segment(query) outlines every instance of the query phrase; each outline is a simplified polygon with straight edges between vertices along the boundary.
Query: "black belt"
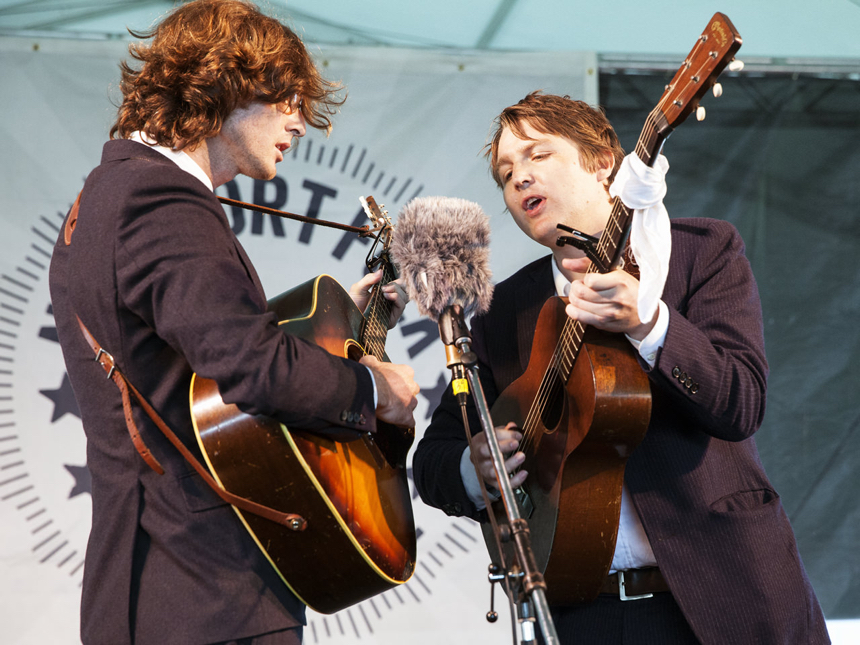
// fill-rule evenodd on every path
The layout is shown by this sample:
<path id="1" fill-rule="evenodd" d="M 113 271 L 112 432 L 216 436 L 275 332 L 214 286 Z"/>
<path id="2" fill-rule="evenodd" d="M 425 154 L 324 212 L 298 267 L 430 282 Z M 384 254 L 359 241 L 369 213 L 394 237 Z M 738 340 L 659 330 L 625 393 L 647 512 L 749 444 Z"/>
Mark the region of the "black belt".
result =
<path id="1" fill-rule="evenodd" d="M 632 600 L 652 597 L 653 593 L 667 592 L 671 590 L 657 567 L 650 567 L 616 572 L 608 576 L 601 587 L 600 593 L 618 596 L 622 600 Z"/>

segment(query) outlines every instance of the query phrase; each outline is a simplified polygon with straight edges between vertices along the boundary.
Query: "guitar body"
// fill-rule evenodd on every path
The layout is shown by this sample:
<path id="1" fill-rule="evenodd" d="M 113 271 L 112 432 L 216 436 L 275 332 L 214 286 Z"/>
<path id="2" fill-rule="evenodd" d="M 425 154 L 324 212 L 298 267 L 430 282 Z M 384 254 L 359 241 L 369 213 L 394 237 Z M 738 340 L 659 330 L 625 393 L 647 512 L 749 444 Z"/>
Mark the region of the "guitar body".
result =
<path id="1" fill-rule="evenodd" d="M 526 423 L 532 403 L 536 400 L 566 320 L 565 299 L 554 297 L 545 303 L 538 320 L 529 365 L 524 374 L 503 391 L 491 410 L 493 419 L 515 422 L 520 428 L 531 427 L 533 432 L 521 447 L 526 457 L 523 467 L 530 474 L 523 488 L 529 500 L 519 511 L 528 521 L 537 565 L 545 574 L 549 604 L 576 604 L 594 599 L 609 571 L 617 536 L 624 470 L 628 456 L 644 437 L 650 418 L 651 402 L 649 380 L 635 358 L 631 344 L 622 336 L 588 328 L 581 349 L 566 384 L 558 379 L 540 398 L 545 401 L 540 418 Z M 492 555 L 497 551 L 489 524 L 484 523 L 484 534 Z M 499 522 L 507 521 L 500 501 L 492 508 Z M 513 561 L 513 553 L 506 550 L 508 561 Z"/>
<path id="2" fill-rule="evenodd" d="M 406 474 L 406 456 L 414 438 L 414 431 L 380 423 L 374 435 L 342 429 L 335 439 L 290 429 L 268 417 L 246 415 L 235 406 L 224 404 L 214 381 L 194 375 L 191 387 L 191 412 L 199 445 L 214 477 L 227 491 L 278 510 L 298 514 L 308 520 L 305 531 L 294 531 L 269 520 L 234 508 L 244 525 L 282 579 L 299 598 L 317 612 L 332 613 L 407 581 L 415 570 L 416 534 Z M 311 341 L 335 355 L 357 359 L 365 353 L 357 340 L 364 317 L 341 286 L 330 276 L 320 276 L 269 301 L 269 309 L 279 315 L 283 331 Z"/>

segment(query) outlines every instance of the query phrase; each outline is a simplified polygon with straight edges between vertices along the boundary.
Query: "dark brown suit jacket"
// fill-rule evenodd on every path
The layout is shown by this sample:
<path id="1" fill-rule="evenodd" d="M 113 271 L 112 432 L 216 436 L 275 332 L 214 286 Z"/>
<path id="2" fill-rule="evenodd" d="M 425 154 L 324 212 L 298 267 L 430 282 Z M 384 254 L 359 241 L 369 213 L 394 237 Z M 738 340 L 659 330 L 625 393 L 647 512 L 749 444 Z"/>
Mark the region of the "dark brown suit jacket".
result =
<path id="1" fill-rule="evenodd" d="M 821 610 L 802 566 L 788 518 L 765 473 L 752 437 L 764 417 L 767 370 L 760 303 L 757 288 L 738 232 L 727 222 L 703 219 L 677 219 L 672 222 L 672 252 L 669 275 L 662 297 L 671 312 L 667 336 L 653 369 L 642 363 L 651 381 L 653 407 L 647 436 L 630 457 L 624 477 L 659 565 L 694 632 L 703 643 L 829 643 Z M 480 359 L 483 386 L 489 403 L 527 368 L 537 318 L 546 299 L 555 294 L 549 256 L 527 266 L 497 286 L 489 313 L 472 319 L 473 346 Z M 458 464 L 466 443 L 459 410 L 449 387 L 414 455 L 415 482 L 424 501 L 454 515 L 479 516 L 463 487 Z M 480 429 L 476 416 L 469 426 Z M 697 387 L 686 387 L 687 376 Z M 508 420 L 493 419 L 497 426 Z"/>
<path id="2" fill-rule="evenodd" d="M 76 313 L 130 379 L 192 450 L 197 451 L 189 413 L 188 392 L 192 372 L 215 380 L 225 400 L 248 412 L 274 416 L 293 428 L 315 430 L 335 426 L 359 428 L 341 418 L 367 418 L 366 430 L 375 426 L 372 381 L 365 367 L 334 357 L 313 345 L 280 332 L 275 315 L 266 313 L 266 298 L 256 272 L 233 232 L 215 195 L 199 181 L 159 153 L 137 143 L 122 140 L 106 143 L 101 165 L 90 174 L 82 192 L 77 226 L 70 247 L 59 238 L 50 268 L 52 305 L 69 376 L 79 403 L 87 439 L 88 466 L 92 475 L 93 524 L 87 549 L 82 601 L 82 636 L 84 643 L 206 644 L 264 633 L 304 623 L 304 608 L 277 576 L 231 510 L 210 490 L 139 409 L 134 412 L 144 440 L 167 471 L 162 476 L 149 469 L 133 447 L 124 421 L 119 392 L 96 363 L 73 318 Z"/>

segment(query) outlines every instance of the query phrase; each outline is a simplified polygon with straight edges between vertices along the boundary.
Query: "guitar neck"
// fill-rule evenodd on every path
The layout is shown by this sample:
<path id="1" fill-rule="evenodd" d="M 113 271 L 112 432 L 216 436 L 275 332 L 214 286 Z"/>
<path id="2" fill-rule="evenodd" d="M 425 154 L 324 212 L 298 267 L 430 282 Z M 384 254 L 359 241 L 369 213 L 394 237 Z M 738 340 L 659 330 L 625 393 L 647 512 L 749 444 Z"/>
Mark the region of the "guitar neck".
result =
<path id="1" fill-rule="evenodd" d="M 633 215 L 632 209 L 627 208 L 617 196 L 613 202 L 611 214 L 597 246 L 598 254 L 603 261 L 604 266 L 614 268 L 618 265 L 626 247 Z M 635 149 L 637 155 L 647 166 L 652 167 L 656 161 L 663 144 L 671 131 L 665 121 L 660 111 L 656 109 L 649 116 L 638 139 Z M 588 271 L 593 272 L 598 270 L 593 264 Z"/>
<path id="2" fill-rule="evenodd" d="M 365 313 L 365 320 L 360 335 L 359 341 L 368 353 L 379 360 L 383 358 L 388 330 L 388 325 L 393 305 L 383 294 L 382 287 L 396 278 L 392 264 L 385 255 L 381 262 L 383 273 L 382 279 L 373 287 L 368 307 Z"/>
<path id="3" fill-rule="evenodd" d="M 715 84 L 717 78 L 741 46 L 742 39 L 726 15 L 718 12 L 713 17 L 682 64 L 666 87 L 661 99 L 648 116 L 635 148 L 635 153 L 649 168 L 654 165 L 665 141 L 674 129 L 682 123 L 697 107 L 704 93 Z M 598 252 L 605 266 L 614 269 L 619 263 L 626 246 L 633 213 L 616 198 L 608 223 L 599 242 Z"/>

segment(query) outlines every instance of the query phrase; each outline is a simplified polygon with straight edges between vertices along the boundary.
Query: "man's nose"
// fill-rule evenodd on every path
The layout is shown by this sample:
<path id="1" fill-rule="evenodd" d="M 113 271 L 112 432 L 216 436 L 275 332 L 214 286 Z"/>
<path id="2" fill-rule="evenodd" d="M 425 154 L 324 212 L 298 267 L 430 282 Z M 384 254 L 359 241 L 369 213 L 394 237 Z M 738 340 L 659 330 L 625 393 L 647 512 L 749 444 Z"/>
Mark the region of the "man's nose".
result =
<path id="1" fill-rule="evenodd" d="M 533 178 L 531 174 L 528 170 L 523 168 L 515 171 L 513 178 L 514 184 L 517 189 L 523 189 L 528 187 L 533 184 Z"/>
<path id="2" fill-rule="evenodd" d="M 287 123 L 286 130 L 296 137 L 303 137 L 306 133 L 306 125 L 304 116 L 300 108 L 290 114 L 290 119 Z"/>

